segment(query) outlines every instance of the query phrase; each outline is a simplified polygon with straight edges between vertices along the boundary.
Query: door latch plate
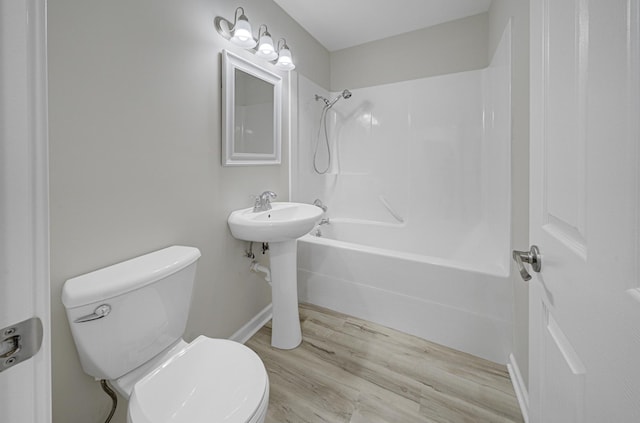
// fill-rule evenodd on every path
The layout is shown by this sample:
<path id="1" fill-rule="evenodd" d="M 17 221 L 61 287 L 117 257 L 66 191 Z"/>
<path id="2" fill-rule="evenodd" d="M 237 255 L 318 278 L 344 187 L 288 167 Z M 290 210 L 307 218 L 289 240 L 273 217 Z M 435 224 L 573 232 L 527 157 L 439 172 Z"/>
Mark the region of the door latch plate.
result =
<path id="1" fill-rule="evenodd" d="M 33 317 L 19 323 L 0 329 L 0 372 L 14 366 L 19 363 L 28 359 L 35 355 L 39 350 L 42 344 L 43 330 L 41 320 L 37 317 Z"/>

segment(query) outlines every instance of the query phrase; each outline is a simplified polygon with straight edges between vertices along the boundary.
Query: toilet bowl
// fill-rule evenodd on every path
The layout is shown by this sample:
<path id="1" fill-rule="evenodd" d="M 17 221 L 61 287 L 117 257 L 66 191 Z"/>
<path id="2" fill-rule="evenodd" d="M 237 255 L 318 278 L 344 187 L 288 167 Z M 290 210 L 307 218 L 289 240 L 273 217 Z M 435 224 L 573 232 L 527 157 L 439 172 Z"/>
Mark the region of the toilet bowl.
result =
<path id="1" fill-rule="evenodd" d="M 187 423 L 205 422 L 246 423 L 263 423 L 266 414 L 269 392 L 267 376 L 262 363 L 257 355 L 251 350 L 236 342 L 201 336 L 182 349 L 160 366 L 149 373 L 135 384 L 129 400 L 128 419 L 129 423 L 152 423 L 156 422 Z"/>
<path id="2" fill-rule="evenodd" d="M 94 378 L 108 381 L 118 393 L 129 400 L 128 423 L 262 423 L 266 415 L 269 397 L 269 383 L 266 369 L 257 354 L 247 347 L 237 342 L 200 336 L 188 344 L 182 338 L 186 325 L 197 261 L 201 253 L 194 247 L 173 246 L 68 280 L 64 283 L 62 298 L 83 370 Z"/>

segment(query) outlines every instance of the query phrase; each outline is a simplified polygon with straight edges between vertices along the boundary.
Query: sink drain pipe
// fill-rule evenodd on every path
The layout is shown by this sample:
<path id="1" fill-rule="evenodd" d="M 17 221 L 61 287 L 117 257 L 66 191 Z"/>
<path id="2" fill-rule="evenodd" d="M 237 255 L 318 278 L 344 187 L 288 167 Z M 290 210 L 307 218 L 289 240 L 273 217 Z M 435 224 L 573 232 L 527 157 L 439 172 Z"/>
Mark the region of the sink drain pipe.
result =
<path id="1" fill-rule="evenodd" d="M 257 261 L 253 260 L 250 265 L 250 270 L 257 273 L 260 272 L 264 273 L 265 275 L 264 279 L 271 285 L 271 276 L 270 269 L 266 266 L 260 265 Z"/>

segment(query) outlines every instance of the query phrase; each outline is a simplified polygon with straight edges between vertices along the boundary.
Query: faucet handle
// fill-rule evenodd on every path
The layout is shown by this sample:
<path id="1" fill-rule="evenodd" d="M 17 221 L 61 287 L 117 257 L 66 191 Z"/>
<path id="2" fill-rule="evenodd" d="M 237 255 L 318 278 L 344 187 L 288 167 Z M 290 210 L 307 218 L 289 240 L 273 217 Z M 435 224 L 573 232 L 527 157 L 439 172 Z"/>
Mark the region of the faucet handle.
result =
<path id="1" fill-rule="evenodd" d="M 325 212 L 326 212 L 328 208 L 324 205 L 320 199 L 316 199 L 315 201 L 314 199 L 313 205 L 318 207 L 322 209 L 324 213 Z"/>
<path id="2" fill-rule="evenodd" d="M 276 198 L 277 198 L 277 194 L 272 191 L 265 191 L 261 194 L 260 195 L 260 199 L 262 199 L 264 201 L 270 201 Z"/>
<path id="3" fill-rule="evenodd" d="M 273 191 L 265 191 L 259 195 L 255 197 L 254 209 L 252 210 L 255 212 L 271 210 L 271 206 L 270 201 L 278 196 Z"/>

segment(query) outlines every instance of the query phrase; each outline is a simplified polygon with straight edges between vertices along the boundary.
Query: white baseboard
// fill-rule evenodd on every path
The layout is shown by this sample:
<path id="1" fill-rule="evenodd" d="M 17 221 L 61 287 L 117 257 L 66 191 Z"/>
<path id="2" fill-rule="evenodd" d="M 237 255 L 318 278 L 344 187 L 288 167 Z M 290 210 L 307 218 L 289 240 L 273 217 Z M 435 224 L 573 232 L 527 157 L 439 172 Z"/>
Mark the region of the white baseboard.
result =
<path id="1" fill-rule="evenodd" d="M 248 340 L 263 326 L 272 318 L 272 304 L 269 304 L 246 324 L 232 335 L 229 339 L 244 344 Z"/>
<path id="2" fill-rule="evenodd" d="M 518 400 L 525 423 L 529 423 L 529 402 L 528 391 L 523 379 L 517 362 L 513 354 L 509 354 L 509 362 L 507 366 L 515 392 Z"/>

